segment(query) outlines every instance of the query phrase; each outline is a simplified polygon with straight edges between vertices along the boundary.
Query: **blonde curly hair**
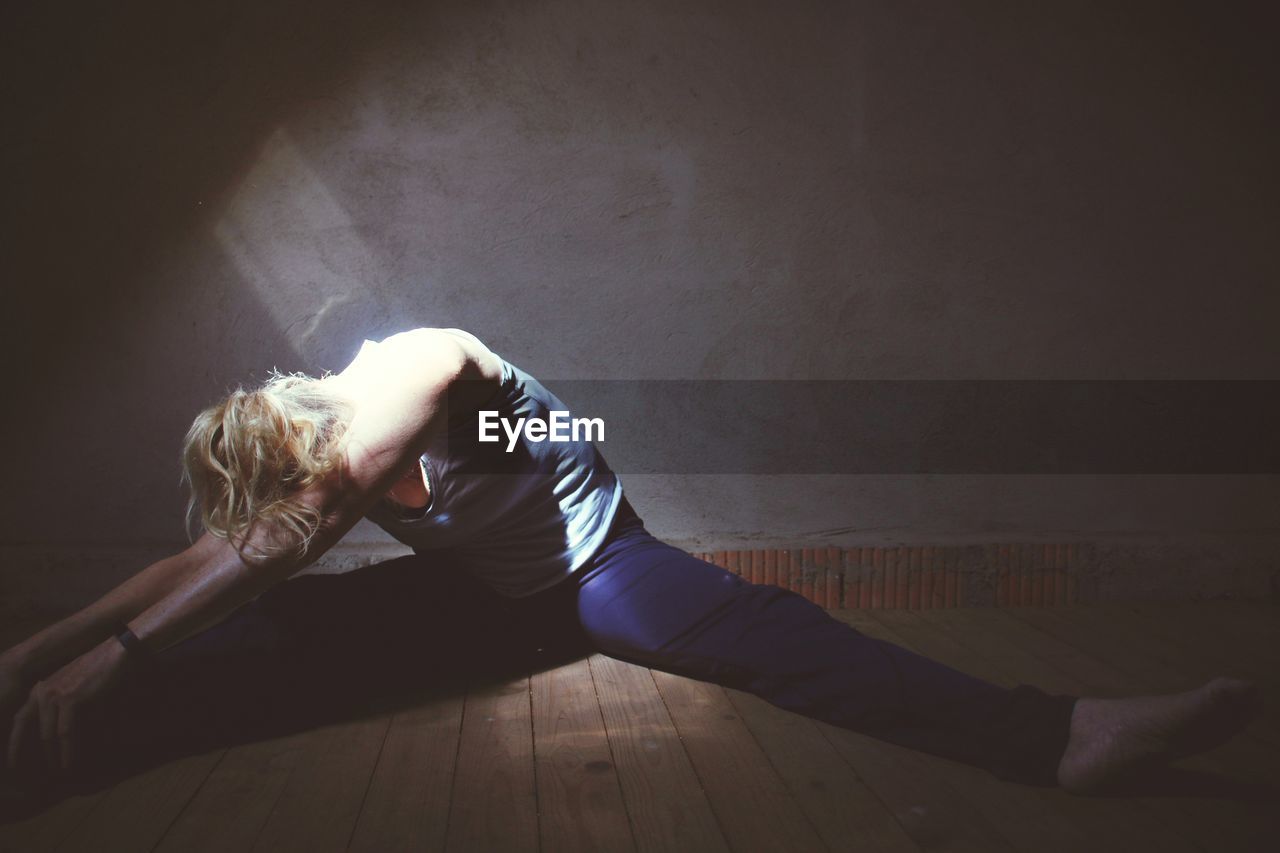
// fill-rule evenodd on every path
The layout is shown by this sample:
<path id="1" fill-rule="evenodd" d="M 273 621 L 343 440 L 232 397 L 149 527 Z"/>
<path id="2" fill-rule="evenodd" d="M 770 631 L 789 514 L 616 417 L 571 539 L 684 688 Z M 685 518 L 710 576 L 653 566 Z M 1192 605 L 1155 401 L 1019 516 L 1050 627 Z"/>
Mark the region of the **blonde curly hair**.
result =
<path id="1" fill-rule="evenodd" d="M 273 367 L 266 382 L 256 389 L 235 388 L 223 400 L 199 412 L 186 434 L 182 450 L 183 481 L 190 489 L 185 521 L 189 538 L 197 518 L 211 534 L 230 541 L 242 556 L 251 529 L 258 521 L 269 523 L 289 544 L 258 549 L 260 555 L 273 555 L 292 550 L 304 556 L 321 523 L 319 510 L 299 499 L 299 494 L 341 466 L 342 440 L 353 413 L 351 402 L 333 391 L 331 384 L 303 373 L 281 373 Z"/>

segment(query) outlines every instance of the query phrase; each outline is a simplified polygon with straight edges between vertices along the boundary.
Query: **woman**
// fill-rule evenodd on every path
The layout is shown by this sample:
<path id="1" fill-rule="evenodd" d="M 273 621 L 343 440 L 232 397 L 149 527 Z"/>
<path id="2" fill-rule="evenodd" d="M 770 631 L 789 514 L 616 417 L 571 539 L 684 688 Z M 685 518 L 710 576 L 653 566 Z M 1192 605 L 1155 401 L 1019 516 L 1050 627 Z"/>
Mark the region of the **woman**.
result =
<path id="1" fill-rule="evenodd" d="M 346 370 L 317 379 L 277 374 L 259 390 L 237 390 L 198 416 L 187 435 L 182 462 L 192 492 L 188 519 L 198 510 L 205 531 L 189 549 L 151 565 L 94 604 L 19 644 L 0 657 L 0 712 L 11 718 L 8 765 L 20 773 L 65 771 L 77 765 L 82 713 L 133 683 L 169 684 L 168 703 L 193 695 L 182 711 L 226 721 L 219 698 L 289 680 L 308 666 L 342 667 L 342 679 L 321 677 L 331 700 L 364 698 L 362 677 L 392 658 L 391 679 L 441 670 L 464 649 L 486 647 L 500 657 L 506 642 L 541 631 L 570 630 L 587 648 L 636 663 L 749 691 L 783 708 L 896 743 L 980 766 L 1005 779 L 1087 792 L 1102 790 L 1146 767 L 1219 744 L 1257 714 L 1258 692 L 1248 683 L 1219 678 L 1183 694 L 1120 700 L 1049 695 L 1030 685 L 1005 690 L 860 633 L 792 591 L 748 582 L 652 537 L 624 496 L 621 484 L 590 441 L 538 442 L 523 433 L 512 447 L 478 440 L 478 411 L 495 411 L 510 422 L 568 408 L 535 379 L 461 330 L 421 328 L 366 343 Z M 414 549 L 416 556 L 336 576 L 309 575 L 281 583 L 320 556 L 365 516 Z M 222 666 L 218 688 L 209 688 L 210 660 Z"/>

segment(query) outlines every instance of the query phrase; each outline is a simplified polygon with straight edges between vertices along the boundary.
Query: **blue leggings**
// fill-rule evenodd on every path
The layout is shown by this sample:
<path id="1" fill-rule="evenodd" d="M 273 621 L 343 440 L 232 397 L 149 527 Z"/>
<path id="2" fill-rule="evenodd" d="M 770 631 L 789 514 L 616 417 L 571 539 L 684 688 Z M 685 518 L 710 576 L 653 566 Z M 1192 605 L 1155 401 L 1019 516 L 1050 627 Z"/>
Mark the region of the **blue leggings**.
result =
<path id="1" fill-rule="evenodd" d="M 114 762 L 180 741 L 190 749 L 277 733 L 368 709 L 380 699 L 451 677 L 500 678 L 599 651 L 613 657 L 750 692 L 782 708 L 880 739 L 985 768 L 1002 779 L 1054 786 L 1075 699 L 1025 685 L 1005 690 L 887 642 L 866 636 L 794 592 L 746 580 L 652 537 L 625 498 L 603 547 L 573 575 L 548 590 L 518 600 L 502 597 L 457 568 L 446 552 L 424 552 L 339 575 L 305 575 L 280 584 L 218 625 L 162 652 L 156 669 L 135 679 L 105 714 L 101 760 Z"/>

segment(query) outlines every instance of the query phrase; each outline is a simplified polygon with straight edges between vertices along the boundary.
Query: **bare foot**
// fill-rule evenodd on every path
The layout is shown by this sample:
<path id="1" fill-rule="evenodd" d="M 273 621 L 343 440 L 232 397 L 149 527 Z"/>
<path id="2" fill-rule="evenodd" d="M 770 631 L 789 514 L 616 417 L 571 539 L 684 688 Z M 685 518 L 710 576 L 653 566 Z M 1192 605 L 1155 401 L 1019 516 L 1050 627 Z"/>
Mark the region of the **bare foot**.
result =
<path id="1" fill-rule="evenodd" d="M 1261 694 L 1255 684 L 1220 676 L 1193 690 L 1174 694 L 1117 699 L 1081 698 L 1075 704 L 1071 718 L 1069 741 L 1058 768 L 1058 783 L 1073 794 L 1100 793 L 1144 770 L 1221 745 L 1250 723 L 1261 710 Z"/>

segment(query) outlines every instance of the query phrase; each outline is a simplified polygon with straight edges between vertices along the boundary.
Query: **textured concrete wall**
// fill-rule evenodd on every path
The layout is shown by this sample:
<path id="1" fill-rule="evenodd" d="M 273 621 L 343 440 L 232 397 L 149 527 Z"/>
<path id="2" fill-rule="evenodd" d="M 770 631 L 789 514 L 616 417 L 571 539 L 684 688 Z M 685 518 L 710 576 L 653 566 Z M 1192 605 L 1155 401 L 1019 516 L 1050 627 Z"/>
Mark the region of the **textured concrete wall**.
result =
<path id="1" fill-rule="evenodd" d="M 101 555 L 181 544 L 178 442 L 195 411 L 232 386 L 280 369 L 341 369 L 362 340 L 418 325 L 466 327 L 536 376 L 577 378 L 1273 379 L 1278 375 L 1275 57 L 1269 11 L 1173 3 L 723 2 L 716 0 L 364 3 L 258 1 L 204 7 L 139 1 L 86 10 L 29 6 L 4 33 L 10 108 L 6 141 L 6 364 L 10 364 L 5 506 L 0 531 L 12 568 L 62 552 Z M 1179 592 L 1262 591 L 1271 570 L 1280 496 L 1276 477 L 633 477 L 623 481 L 654 533 L 701 548 L 755 541 L 959 541 L 1051 537 L 1146 543 L 1176 563 L 1179 542 L 1198 542 L 1177 571 Z M 1161 589 L 1161 560 L 1133 560 L 1132 589 Z M 54 560 L 91 587 L 122 571 L 69 567 Z M 380 531 L 362 524 L 349 543 L 387 543 Z M 1214 541 L 1250 557 L 1206 559 Z"/>

